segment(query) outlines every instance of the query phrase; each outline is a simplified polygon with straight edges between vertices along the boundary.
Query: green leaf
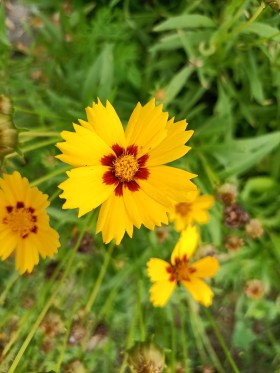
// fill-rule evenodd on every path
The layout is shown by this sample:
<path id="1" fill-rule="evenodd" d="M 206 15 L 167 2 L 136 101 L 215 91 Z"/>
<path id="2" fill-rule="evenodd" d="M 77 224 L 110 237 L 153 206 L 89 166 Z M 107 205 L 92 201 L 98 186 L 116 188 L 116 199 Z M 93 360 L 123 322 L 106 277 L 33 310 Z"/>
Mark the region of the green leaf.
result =
<path id="1" fill-rule="evenodd" d="M 250 347 L 252 342 L 256 339 L 256 337 L 252 330 L 250 326 L 245 323 L 246 322 L 239 320 L 241 321 L 237 321 L 234 329 L 233 338 L 233 346 L 246 350 Z"/>
<path id="2" fill-rule="evenodd" d="M 113 45 L 111 44 L 106 44 L 103 49 L 94 62 L 90 69 L 89 69 L 83 86 L 82 95 L 84 101 L 87 102 L 91 101 L 94 97 L 98 96 L 102 100 L 106 100 L 110 95 L 113 83 Z"/>
<path id="3" fill-rule="evenodd" d="M 246 171 L 256 164 L 280 144 L 280 132 L 274 132 L 274 133 L 263 135 L 255 138 L 227 141 L 224 144 L 207 146 L 201 147 L 201 150 L 217 159 L 224 169 L 218 173 L 221 178 L 227 178 L 230 176 L 239 174 Z"/>
<path id="4" fill-rule="evenodd" d="M 172 17 L 163 22 L 156 26 L 155 26 L 153 30 L 157 32 L 182 28 L 213 28 L 215 27 L 215 23 L 208 17 L 202 15 L 194 14 L 186 14 L 184 15 Z"/>
<path id="5" fill-rule="evenodd" d="M 185 85 L 188 79 L 193 71 L 193 67 L 186 66 L 178 72 L 170 82 L 165 89 L 166 97 L 164 101 L 165 105 L 169 104 L 178 94 Z"/>
<path id="6" fill-rule="evenodd" d="M 277 28 L 270 26 L 270 25 L 259 22 L 255 22 L 250 24 L 243 30 L 241 31 L 244 33 L 254 33 L 260 36 L 261 37 L 274 40 L 279 42 L 280 40 L 280 32 Z"/>

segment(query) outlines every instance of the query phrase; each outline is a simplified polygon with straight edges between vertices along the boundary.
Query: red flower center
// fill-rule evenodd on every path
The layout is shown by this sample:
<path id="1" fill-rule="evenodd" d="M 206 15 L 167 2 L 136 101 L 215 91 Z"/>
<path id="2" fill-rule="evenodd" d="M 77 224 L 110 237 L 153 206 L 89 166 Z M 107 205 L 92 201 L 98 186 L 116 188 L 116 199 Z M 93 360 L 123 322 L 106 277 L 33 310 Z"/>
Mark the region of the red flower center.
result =
<path id="1" fill-rule="evenodd" d="M 101 164 L 109 167 L 109 170 L 104 173 L 103 178 L 103 182 L 108 185 L 116 184 L 115 193 L 116 196 L 123 196 L 123 187 L 127 187 L 129 190 L 134 192 L 139 190 L 140 188 L 139 184 L 137 183 L 137 179 L 148 180 L 149 172 L 145 165 L 148 159 L 148 153 L 138 158 L 137 156 L 138 152 L 138 148 L 136 145 L 132 145 L 125 149 L 117 144 L 116 144 L 111 147 L 115 154 L 112 153 L 103 157 L 101 160 Z"/>
<path id="2" fill-rule="evenodd" d="M 186 255 L 184 255 L 183 258 L 175 258 L 175 264 L 170 266 L 166 268 L 167 272 L 171 274 L 170 275 L 169 281 L 178 281 L 176 282 L 185 281 L 189 281 L 191 280 L 191 276 L 195 271 L 196 273 L 196 269 L 190 266 Z"/>

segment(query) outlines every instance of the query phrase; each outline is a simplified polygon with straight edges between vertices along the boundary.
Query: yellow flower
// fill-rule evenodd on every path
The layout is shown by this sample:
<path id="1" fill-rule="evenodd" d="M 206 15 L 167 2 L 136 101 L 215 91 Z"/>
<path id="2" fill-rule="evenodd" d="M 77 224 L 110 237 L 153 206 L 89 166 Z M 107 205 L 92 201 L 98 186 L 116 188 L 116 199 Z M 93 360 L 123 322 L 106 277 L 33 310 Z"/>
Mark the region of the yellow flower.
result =
<path id="1" fill-rule="evenodd" d="M 183 170 L 163 165 L 177 159 L 187 153 L 190 148 L 184 145 L 194 131 L 185 131 L 187 124 L 185 120 L 174 123 L 174 118 L 168 120 L 168 113 L 162 112 L 162 105 L 156 106 L 154 98 L 144 106 L 138 103 L 131 116 L 124 132 L 120 119 L 111 104 L 107 100 L 106 107 L 99 101 L 91 107 L 86 108 L 88 122 L 79 119 L 80 125 L 74 124 L 74 132 L 63 131 L 61 135 L 65 142 L 56 144 L 63 154 L 57 156 L 60 160 L 75 167 L 67 173 L 68 179 L 58 186 L 64 191 L 60 197 L 67 199 L 62 208 L 79 208 L 79 217 L 85 214 L 101 205 L 95 233 L 102 232 L 104 242 L 108 244 L 113 238 L 119 245 L 126 231 L 131 238 L 133 231 L 133 226 L 140 228 L 141 224 L 150 229 L 168 222 L 167 212 L 173 208 L 173 202 L 178 202 L 185 199 L 188 192 L 196 189 L 195 185 L 190 181 L 195 175 Z"/>
<path id="2" fill-rule="evenodd" d="M 38 190 L 38 188 L 31 188 L 27 179 L 22 177 L 16 170 L 12 175 L 4 174 L 0 181 L 0 257 L 3 261 L 15 251 L 16 263 L 16 267 L 21 274 L 25 272 L 31 272 L 33 268 L 39 262 L 39 254 L 44 258 L 52 255 L 57 252 L 57 248 L 60 246 L 58 233 L 49 226 L 49 218 L 45 210 L 48 205 L 47 196 Z"/>
<path id="3" fill-rule="evenodd" d="M 150 290 L 150 299 L 154 306 L 162 307 L 166 304 L 177 284 L 182 284 L 191 294 L 196 301 L 207 307 L 212 304 L 212 298 L 214 294 L 210 288 L 202 279 L 214 276 L 219 267 L 219 264 L 216 258 L 208 256 L 190 264 L 189 260 L 196 248 L 198 243 L 198 233 L 196 227 L 189 225 L 187 229 L 183 231 L 179 240 L 175 247 L 171 256 L 171 264 L 161 259 L 155 258 L 150 259 L 147 264 L 148 274 L 153 284 Z"/>
<path id="4" fill-rule="evenodd" d="M 214 204 L 214 200 L 213 196 L 209 195 L 202 195 L 201 197 L 199 191 L 188 192 L 188 196 L 185 202 L 181 202 L 177 203 L 171 213 L 169 213 L 169 217 L 170 221 L 174 221 L 175 229 L 180 232 L 186 228 L 189 224 L 195 222 L 202 224 L 208 223 L 209 219 L 209 214 L 208 209 Z"/>

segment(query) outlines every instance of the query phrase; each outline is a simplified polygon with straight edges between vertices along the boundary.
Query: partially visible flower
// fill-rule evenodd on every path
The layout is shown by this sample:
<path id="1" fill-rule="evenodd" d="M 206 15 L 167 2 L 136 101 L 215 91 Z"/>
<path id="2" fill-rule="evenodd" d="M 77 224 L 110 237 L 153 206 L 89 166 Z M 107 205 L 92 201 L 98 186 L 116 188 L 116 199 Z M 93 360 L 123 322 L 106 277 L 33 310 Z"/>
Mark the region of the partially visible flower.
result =
<path id="1" fill-rule="evenodd" d="M 3 261 L 15 251 L 16 267 L 21 274 L 32 271 L 34 266 L 39 263 L 39 255 L 44 258 L 52 256 L 57 252 L 57 248 L 60 246 L 58 233 L 49 226 L 49 218 L 45 210 L 49 203 L 47 199 L 48 196 L 44 194 L 35 187 L 31 187 L 27 179 L 23 177 L 15 170 L 12 175 L 4 174 L 0 181 L 0 256 Z"/>
<path id="2" fill-rule="evenodd" d="M 230 251 L 238 251 L 244 244 L 244 239 L 241 237 L 236 235 L 226 236 L 224 243 L 225 248 L 229 250 Z"/>
<path id="3" fill-rule="evenodd" d="M 18 132 L 13 123 L 12 118 L 12 107 L 10 99 L 4 95 L 0 95 L 0 161 L 7 155 L 15 151 L 18 139 Z"/>
<path id="4" fill-rule="evenodd" d="M 254 280 L 251 280 L 246 283 L 245 292 L 247 296 L 248 297 L 252 299 L 259 299 L 263 297 L 264 293 L 264 288 L 263 284 L 260 280 L 256 279 L 252 279 Z"/>
<path id="5" fill-rule="evenodd" d="M 249 219 L 249 215 L 248 214 L 243 208 L 241 205 L 236 203 L 225 207 L 224 212 L 224 221 L 225 225 L 229 228 L 237 228 L 247 223 Z"/>
<path id="6" fill-rule="evenodd" d="M 129 351 L 128 358 L 128 365 L 132 373 L 161 373 L 165 366 L 165 357 L 163 352 L 158 347 L 151 343 L 139 342 Z"/>
<path id="7" fill-rule="evenodd" d="M 174 221 L 176 231 L 181 231 L 185 229 L 190 224 L 194 222 L 201 224 L 206 224 L 209 220 L 209 213 L 208 211 L 214 203 L 214 198 L 210 195 L 200 195 L 199 191 L 195 191 L 193 192 L 189 192 L 185 201 L 186 202 L 180 202 L 176 204 L 173 210 L 169 215 L 170 221 Z"/>
<path id="8" fill-rule="evenodd" d="M 196 301 L 207 307 L 212 304 L 213 293 L 211 289 L 202 279 L 214 276 L 219 267 L 219 264 L 216 258 L 208 256 L 201 259 L 193 263 L 188 263 L 190 259 L 197 247 L 199 237 L 197 228 L 193 226 L 189 226 L 186 230 L 182 232 L 181 236 L 175 247 L 171 256 L 171 264 L 161 259 L 155 258 L 150 259 L 147 264 L 148 274 L 153 284 L 150 290 L 150 299 L 154 306 L 162 307 L 166 304 L 177 284 L 181 283 L 191 294 Z"/>
<path id="9" fill-rule="evenodd" d="M 159 243 L 162 243 L 166 241 L 169 235 L 169 227 L 167 226 L 163 226 L 161 227 L 157 227 L 156 230 L 156 236 Z"/>
<path id="10" fill-rule="evenodd" d="M 157 226 L 168 223 L 167 213 L 172 209 L 174 203 L 184 201 L 188 192 L 196 190 L 195 185 L 190 181 L 195 175 L 183 170 L 163 165 L 181 157 L 191 149 L 183 144 L 192 136 L 193 131 L 185 131 L 187 124 L 185 120 L 174 123 L 174 118 L 168 120 L 168 113 L 162 112 L 162 105 L 156 106 L 154 98 L 144 106 L 138 103 L 131 116 L 124 132 L 121 122 L 112 105 L 107 100 L 106 107 L 99 101 L 86 109 L 88 121 L 79 120 L 81 125 L 74 124 L 74 132 L 63 131 L 61 135 L 65 142 L 57 144 L 62 153 L 56 157 L 73 166 L 72 170 L 67 172 L 68 179 L 59 185 L 63 192 L 60 197 L 67 199 L 62 208 L 79 208 L 79 217 L 85 214 L 101 205 L 96 229 L 96 233 L 102 232 L 104 242 L 108 244 L 113 238 L 119 245 L 126 231 L 131 238 L 133 234 L 133 226 L 139 228 L 142 224 L 152 230 Z"/>
<path id="11" fill-rule="evenodd" d="M 217 195 L 217 199 L 221 201 L 226 205 L 230 205 L 235 203 L 236 202 L 237 192 L 237 187 L 235 184 L 229 183 L 225 183 L 219 187 Z"/>
<path id="12" fill-rule="evenodd" d="M 263 227 L 261 223 L 258 219 L 251 219 L 246 226 L 246 232 L 251 238 L 255 239 L 260 238 L 263 234 L 264 232 Z"/>

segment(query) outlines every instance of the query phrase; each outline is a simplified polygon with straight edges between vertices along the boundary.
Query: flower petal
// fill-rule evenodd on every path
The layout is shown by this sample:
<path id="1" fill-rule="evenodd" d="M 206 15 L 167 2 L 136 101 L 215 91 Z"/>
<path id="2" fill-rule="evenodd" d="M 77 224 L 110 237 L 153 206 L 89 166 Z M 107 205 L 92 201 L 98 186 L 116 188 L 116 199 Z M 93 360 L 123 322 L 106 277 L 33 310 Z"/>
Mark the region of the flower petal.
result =
<path id="1" fill-rule="evenodd" d="M 219 263 L 217 259 L 213 257 L 207 256 L 191 264 L 192 269 L 193 268 L 197 270 L 191 275 L 195 277 L 206 278 L 208 278 L 213 277 L 216 273 L 219 267 Z"/>
<path id="2" fill-rule="evenodd" d="M 147 263 L 147 269 L 148 275 L 150 279 L 152 282 L 163 281 L 168 281 L 170 277 L 170 272 L 168 272 L 168 268 L 170 268 L 170 264 L 167 262 L 161 259 L 155 258 L 151 258 Z"/>
<path id="3" fill-rule="evenodd" d="M 116 186 L 114 185 L 108 185 L 103 182 L 103 176 L 108 168 L 104 166 L 92 166 L 88 167 L 82 167 L 73 169 L 67 172 L 68 179 L 58 186 L 64 191 L 59 197 L 67 199 L 63 206 L 64 209 L 71 208 L 79 208 L 79 217 L 94 209 L 106 200 L 113 192 Z"/>
<path id="4" fill-rule="evenodd" d="M 172 253 L 171 258 L 171 262 L 174 266 L 175 262 L 176 257 L 177 258 L 181 259 L 186 255 L 188 259 L 192 256 L 197 247 L 198 243 L 199 235 L 196 227 L 194 226 L 189 225 L 186 230 L 184 230 L 181 234 L 180 238 L 175 247 Z"/>
<path id="5" fill-rule="evenodd" d="M 190 281 L 182 281 L 182 285 L 187 289 L 195 300 L 200 303 L 207 307 L 211 305 L 214 294 L 210 287 L 203 281 L 201 279 L 192 277 Z"/>
<path id="6" fill-rule="evenodd" d="M 75 167 L 85 166 L 89 165 L 90 166 L 101 165 L 101 158 L 105 155 L 112 153 L 111 148 L 94 132 L 77 124 L 73 124 L 75 132 L 63 131 L 60 136 L 65 140 L 65 142 L 57 143 L 56 145 L 60 150 L 64 154 L 57 155 L 56 158 Z"/>
<path id="7" fill-rule="evenodd" d="M 162 112 L 162 105 L 155 106 L 155 99 L 151 99 L 147 104 L 142 107 L 140 103 L 138 103 L 133 112 L 129 120 L 128 124 L 126 128 L 125 134 L 128 145 L 138 145 L 138 156 L 142 157 L 141 156 L 145 154 L 151 149 L 155 147 L 166 137 L 167 133 L 166 127 L 168 118 L 168 113 Z"/>
<path id="8" fill-rule="evenodd" d="M 211 195 L 201 195 L 203 196 L 199 196 L 195 202 L 195 207 L 201 209 L 207 209 L 214 205 L 215 201 L 214 197 Z"/>
<path id="9" fill-rule="evenodd" d="M 123 197 L 127 212 L 130 218 L 134 225 L 138 228 L 143 224 L 149 229 L 154 229 L 155 225 L 159 226 L 163 223 L 168 224 L 167 210 L 166 207 L 159 203 L 148 195 L 143 191 L 141 189 L 136 192 L 130 192 L 127 188 L 123 188 Z"/>
<path id="10" fill-rule="evenodd" d="M 195 175 L 183 170 L 167 166 L 158 166 L 149 168 L 150 173 L 147 180 L 141 180 L 137 181 L 141 188 L 147 194 L 151 197 L 156 200 L 158 199 L 162 204 L 165 199 L 165 206 L 175 201 L 175 203 L 184 201 L 187 197 L 189 192 L 198 188 L 189 180 L 197 175 Z"/>
<path id="11" fill-rule="evenodd" d="M 101 206 L 96 228 L 96 233 L 102 232 L 103 242 L 108 243 L 113 239 L 115 239 L 117 245 L 119 245 L 126 231 L 130 237 L 132 237 L 133 231 L 133 225 L 131 220 L 128 215 L 125 207 L 123 198 L 116 196 L 113 193 Z"/>
<path id="12" fill-rule="evenodd" d="M 88 121 L 91 125 L 96 133 L 100 138 L 104 140 L 109 147 L 112 147 L 112 145 L 117 144 L 124 148 L 126 144 L 125 143 L 125 137 L 123 127 L 121 122 L 115 110 L 108 100 L 105 107 L 98 98 L 98 104 L 94 103 L 92 107 L 87 107 L 86 110 Z"/>
<path id="13" fill-rule="evenodd" d="M 185 131 L 187 124 L 185 120 L 174 123 L 170 120 L 167 125 L 167 136 L 154 148 L 149 152 L 149 158 L 147 162 L 147 167 L 154 166 L 164 164 L 171 162 L 181 157 L 187 153 L 191 148 L 185 145 L 192 135 L 194 131 Z"/>
<path id="14" fill-rule="evenodd" d="M 162 281 L 154 283 L 150 289 L 150 299 L 154 306 L 158 307 L 162 307 L 166 304 L 174 290 L 176 286 L 176 282 L 174 280 L 173 282 L 167 281 Z"/>
<path id="15" fill-rule="evenodd" d="M 0 256 L 2 260 L 4 260 L 10 256 L 11 254 L 15 249 L 17 244 L 17 240 L 16 235 L 12 235 L 7 229 L 3 229 L 0 233 L 0 243 L 1 241 L 0 250 Z"/>

